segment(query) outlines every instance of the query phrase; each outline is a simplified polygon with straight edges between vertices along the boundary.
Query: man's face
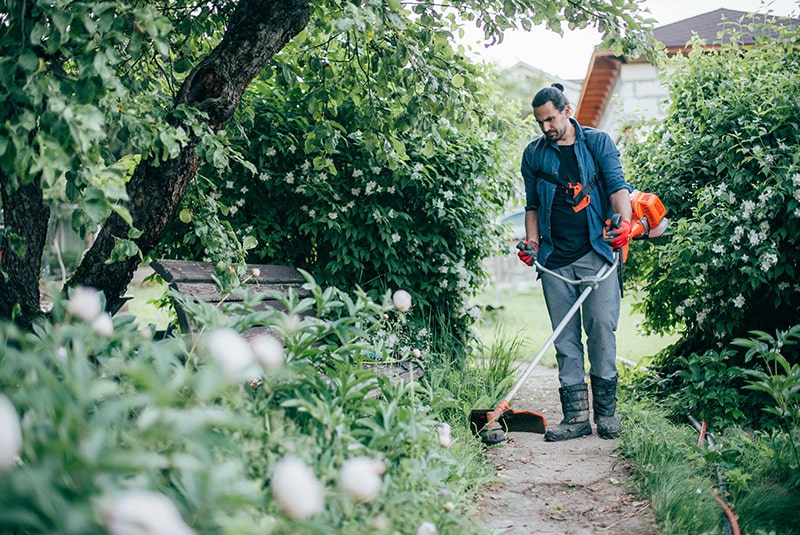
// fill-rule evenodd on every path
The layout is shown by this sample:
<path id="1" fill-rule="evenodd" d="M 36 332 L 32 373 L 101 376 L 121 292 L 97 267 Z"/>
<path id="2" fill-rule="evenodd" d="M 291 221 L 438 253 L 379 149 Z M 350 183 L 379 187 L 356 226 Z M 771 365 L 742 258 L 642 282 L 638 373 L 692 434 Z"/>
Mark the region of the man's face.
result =
<path id="1" fill-rule="evenodd" d="M 544 134 L 550 139 L 554 141 L 558 141 L 562 139 L 567 132 L 570 125 L 569 120 L 571 109 L 568 104 L 563 111 L 559 111 L 551 101 L 548 101 L 541 106 L 534 108 L 534 116 L 538 125 Z"/>

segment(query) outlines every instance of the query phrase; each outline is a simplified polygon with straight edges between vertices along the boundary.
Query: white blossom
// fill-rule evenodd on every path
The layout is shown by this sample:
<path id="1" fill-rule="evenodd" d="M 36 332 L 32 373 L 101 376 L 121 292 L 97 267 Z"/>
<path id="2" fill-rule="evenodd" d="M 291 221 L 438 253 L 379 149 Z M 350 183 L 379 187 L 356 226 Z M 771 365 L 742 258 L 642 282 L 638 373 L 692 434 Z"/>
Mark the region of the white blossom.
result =
<path id="1" fill-rule="evenodd" d="M 682 317 L 684 315 L 685 311 L 685 307 L 681 305 L 678 305 L 675 309 L 676 316 L 677 315 Z"/>
<path id="2" fill-rule="evenodd" d="M 733 301 L 734 306 L 737 308 L 741 308 L 744 306 L 745 302 L 744 298 L 740 293 Z"/>
<path id="3" fill-rule="evenodd" d="M 777 264 L 778 260 L 777 255 L 771 253 L 767 253 L 762 257 L 760 265 L 760 269 L 765 272 L 768 272 L 773 266 Z"/>
<path id="4" fill-rule="evenodd" d="M 445 448 L 449 448 L 452 444 L 451 431 L 451 427 L 448 423 L 443 423 L 437 428 L 438 441 L 441 446 Z"/>
<path id="5" fill-rule="evenodd" d="M 67 310 L 71 315 L 75 316 L 88 323 L 93 321 L 102 311 L 102 305 L 100 292 L 94 288 L 82 286 L 74 289 L 67 304 Z"/>
<path id="6" fill-rule="evenodd" d="M 411 308 L 412 304 L 412 297 L 410 293 L 405 290 L 398 290 L 394 292 L 392 297 L 393 303 L 396 309 L 402 312 L 406 312 Z"/>
<path id="7" fill-rule="evenodd" d="M 359 169 L 355 169 L 352 174 L 353 179 L 354 178 L 357 178 L 363 176 L 363 170 Z"/>
<path id="8" fill-rule="evenodd" d="M 276 149 L 273 147 L 269 147 L 265 152 L 265 156 L 270 157 L 274 157 L 277 153 Z"/>
<path id="9" fill-rule="evenodd" d="M 103 312 L 94 319 L 91 324 L 93 331 L 102 336 L 109 337 L 113 335 L 114 329 L 113 322 L 111 316 L 107 313 Z"/>
<path id="10" fill-rule="evenodd" d="M 250 345 L 238 332 L 229 328 L 220 328 L 212 331 L 206 335 L 204 342 L 206 348 L 213 359 L 221 365 L 223 373 L 229 381 L 243 380 L 251 380 L 260 376 L 261 372 Z"/>
<path id="11" fill-rule="evenodd" d="M 294 173 L 290 171 L 286 174 L 284 179 L 285 183 L 290 184 L 294 184 L 295 180 L 295 178 Z"/>
<path id="12" fill-rule="evenodd" d="M 725 251 L 725 247 L 719 244 L 714 244 L 712 247 L 712 251 L 716 254 L 723 254 Z"/>
<path id="13" fill-rule="evenodd" d="M 382 461 L 367 457 L 355 457 L 345 461 L 342 465 L 339 471 L 339 485 L 342 490 L 359 501 L 364 502 L 370 501 L 376 497 L 380 491 L 382 483 L 381 475 L 385 472 L 386 466 Z"/>
<path id="14" fill-rule="evenodd" d="M 268 334 L 260 334 L 250 340 L 250 344 L 255 358 L 262 366 L 266 370 L 275 370 L 279 368 L 284 364 L 285 358 L 283 344 L 276 338 Z"/>
<path id="15" fill-rule="evenodd" d="M 417 530 L 416 535 L 436 535 L 437 531 L 436 525 L 429 521 L 425 521 L 420 524 Z"/>
<path id="16" fill-rule="evenodd" d="M 108 531 L 112 535 L 189 535 L 195 532 L 185 523 L 175 505 L 164 495 L 156 492 L 136 490 L 122 492 L 113 502 L 106 514 Z"/>
<path id="17" fill-rule="evenodd" d="M 393 233 L 391 236 L 392 241 L 393 243 L 397 243 L 401 240 L 401 236 L 397 233 Z"/>
<path id="18" fill-rule="evenodd" d="M 323 510 L 324 504 L 323 486 L 309 467 L 300 459 L 290 455 L 277 462 L 273 469 L 270 486 L 273 494 L 279 506 L 290 518 L 298 520 L 309 519 Z"/>
<path id="19" fill-rule="evenodd" d="M 21 426 L 18 414 L 16 409 L 12 402 L 4 395 L 0 393 L 0 473 L 10 468 L 16 464 L 23 446 Z"/>

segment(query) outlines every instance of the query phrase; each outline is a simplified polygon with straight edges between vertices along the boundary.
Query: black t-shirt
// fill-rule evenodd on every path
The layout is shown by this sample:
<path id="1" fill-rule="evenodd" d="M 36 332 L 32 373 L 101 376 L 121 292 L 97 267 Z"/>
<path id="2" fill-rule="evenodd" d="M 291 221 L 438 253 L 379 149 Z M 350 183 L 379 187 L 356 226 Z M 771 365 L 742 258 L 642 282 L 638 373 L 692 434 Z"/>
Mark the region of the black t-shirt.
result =
<path id="1" fill-rule="evenodd" d="M 585 208 L 579 212 L 574 212 L 573 207 L 566 200 L 572 196 L 572 192 L 563 186 L 557 186 L 553 203 L 550 222 L 554 249 L 547 259 L 546 268 L 555 269 L 572 263 L 591 251 L 591 244 L 589 238 L 587 213 L 589 209 Z M 559 180 L 564 183 L 570 182 L 574 184 L 580 182 L 580 175 L 574 145 L 559 146 L 560 154 Z"/>

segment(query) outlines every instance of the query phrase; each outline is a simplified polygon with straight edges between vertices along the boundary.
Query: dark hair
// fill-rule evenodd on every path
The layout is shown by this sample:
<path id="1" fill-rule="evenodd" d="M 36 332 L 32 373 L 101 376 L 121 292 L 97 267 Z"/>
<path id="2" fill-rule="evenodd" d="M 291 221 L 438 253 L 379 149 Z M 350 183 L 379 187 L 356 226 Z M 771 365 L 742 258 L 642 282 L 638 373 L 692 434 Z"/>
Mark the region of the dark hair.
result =
<path id="1" fill-rule="evenodd" d="M 564 94 L 564 86 L 559 83 L 554 83 L 549 87 L 543 88 L 537 92 L 532 101 L 532 107 L 535 108 L 540 107 L 550 100 L 558 111 L 563 111 L 565 107 L 570 103 Z"/>

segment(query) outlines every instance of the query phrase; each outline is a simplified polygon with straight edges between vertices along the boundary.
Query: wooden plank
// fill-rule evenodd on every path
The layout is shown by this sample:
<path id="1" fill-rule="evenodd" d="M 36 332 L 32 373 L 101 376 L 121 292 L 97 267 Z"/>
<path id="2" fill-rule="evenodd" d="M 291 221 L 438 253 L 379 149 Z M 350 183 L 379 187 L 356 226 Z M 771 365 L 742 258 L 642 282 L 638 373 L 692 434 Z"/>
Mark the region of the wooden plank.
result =
<path id="1" fill-rule="evenodd" d="M 168 283 L 170 287 L 189 299 L 203 301 L 215 305 L 223 301 L 230 303 L 239 303 L 243 301 L 245 293 L 244 287 L 230 292 L 222 292 L 215 282 L 216 273 L 212 264 L 206 262 L 158 259 L 151 262 L 152 269 Z M 311 295 L 309 291 L 302 287 L 306 280 L 297 269 L 291 266 L 250 264 L 248 270 L 258 269 L 258 276 L 247 278 L 247 290 L 252 293 L 264 293 L 275 291 L 287 296 L 291 289 L 302 298 Z M 176 311 L 178 322 L 182 332 L 191 332 L 199 330 L 189 320 L 184 311 L 177 303 L 173 303 Z M 286 310 L 278 300 L 267 298 L 252 310 L 258 311 L 270 308 Z"/>
<path id="2" fill-rule="evenodd" d="M 158 259 L 151 262 L 153 269 L 167 282 L 213 282 L 216 275 L 215 269 L 211 263 L 194 261 L 188 261 L 165 259 Z M 259 277 L 249 277 L 247 282 L 251 284 L 268 286 L 273 284 L 296 285 L 301 285 L 306 282 L 301 273 L 294 266 L 277 265 L 247 264 L 248 270 L 259 269 Z"/>

